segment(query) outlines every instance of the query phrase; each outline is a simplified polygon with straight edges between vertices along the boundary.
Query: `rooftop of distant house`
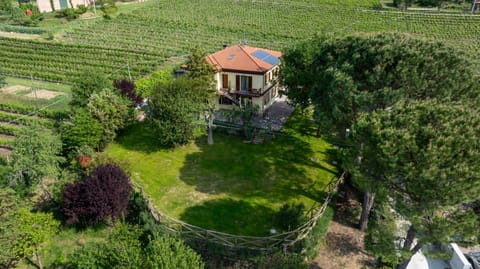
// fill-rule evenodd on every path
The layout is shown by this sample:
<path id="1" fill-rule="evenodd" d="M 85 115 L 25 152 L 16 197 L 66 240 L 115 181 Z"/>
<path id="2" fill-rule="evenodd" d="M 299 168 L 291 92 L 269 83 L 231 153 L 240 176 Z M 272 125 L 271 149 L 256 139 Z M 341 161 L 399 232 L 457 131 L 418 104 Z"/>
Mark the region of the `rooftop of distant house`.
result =
<path id="1" fill-rule="evenodd" d="M 233 45 L 225 48 L 210 55 L 206 56 L 206 60 L 216 69 L 220 71 L 259 73 L 264 73 L 268 71 L 279 64 L 282 52 L 261 48 L 251 47 L 247 45 Z"/>

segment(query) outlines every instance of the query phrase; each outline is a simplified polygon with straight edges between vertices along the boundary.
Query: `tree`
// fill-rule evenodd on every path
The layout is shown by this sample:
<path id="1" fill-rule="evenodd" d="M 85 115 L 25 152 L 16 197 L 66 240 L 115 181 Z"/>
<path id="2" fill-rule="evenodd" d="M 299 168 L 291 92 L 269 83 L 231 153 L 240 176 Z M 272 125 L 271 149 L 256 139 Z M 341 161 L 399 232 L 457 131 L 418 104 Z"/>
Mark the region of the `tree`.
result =
<path id="1" fill-rule="evenodd" d="M 142 102 L 143 100 L 140 95 L 138 95 L 135 89 L 135 84 L 132 82 L 128 80 L 115 80 L 113 84 L 115 89 L 118 89 L 121 96 L 125 98 L 130 100 L 132 102 L 132 106 L 135 107 L 139 106 Z"/>
<path id="2" fill-rule="evenodd" d="M 153 93 L 153 88 L 154 90 L 156 84 L 163 84 L 168 83 L 174 80 L 173 71 L 174 70 L 168 69 L 165 70 L 152 73 L 149 77 L 145 77 L 135 81 L 135 93 L 144 98 L 149 98 Z"/>
<path id="3" fill-rule="evenodd" d="M 391 266 L 390 268 L 397 266 L 400 258 L 397 254 L 397 250 L 395 244 L 395 240 L 397 237 L 396 233 L 397 231 L 396 220 L 390 206 L 386 203 L 377 203 L 374 211 L 371 217 L 371 223 L 365 233 L 364 242 L 365 250 L 372 254 L 381 265 L 385 264 Z"/>
<path id="4" fill-rule="evenodd" d="M 20 207 L 25 206 L 26 201 L 21 199 L 16 192 L 12 189 L 8 187 L 2 187 L 0 190 L 0 255 L 0 268 L 9 268 L 13 267 L 13 263 L 18 259 L 18 255 L 14 252 L 14 247 L 16 236 L 16 225 L 14 219 L 15 214 Z"/>
<path id="5" fill-rule="evenodd" d="M 315 37 L 307 42 L 301 43 L 293 48 L 287 49 L 286 53 L 282 55 L 282 59 L 279 76 L 282 85 L 287 86 L 286 93 L 289 99 L 289 101 L 298 106 L 303 110 L 307 108 L 311 104 L 310 95 L 310 85 L 314 82 L 315 77 L 311 75 L 311 64 L 316 53 L 315 49 L 319 47 L 321 42 L 325 40 L 323 37 Z"/>
<path id="6" fill-rule="evenodd" d="M 62 160 L 59 156 L 61 149 L 61 142 L 58 137 L 38 124 L 35 121 L 32 125 L 21 129 L 16 137 L 11 157 L 12 161 L 12 171 L 8 179 L 9 185 L 21 191 L 29 192 L 35 186 L 40 183 L 45 177 L 49 176 L 53 177 L 57 175 L 59 164 Z"/>
<path id="7" fill-rule="evenodd" d="M 364 155 L 364 161 L 372 160 L 381 165 L 381 169 L 374 168 L 383 174 L 383 186 L 389 190 L 395 210 L 410 220 L 412 224 L 407 234 L 404 250 L 414 253 L 425 243 L 439 245 L 460 236 L 466 241 L 473 241 L 480 236 L 478 229 L 478 218 L 470 207 L 464 207 L 464 203 L 472 203 L 477 199 L 480 192 L 480 139 L 478 111 L 471 105 L 459 103 L 441 103 L 437 101 L 423 101 L 421 102 L 402 102 L 393 107 L 391 111 L 379 110 L 374 113 L 361 115 L 354 130 L 354 137 L 364 140 L 364 149 L 369 153 Z M 358 169 L 361 174 L 371 173 L 371 165 L 365 166 L 363 161 Z M 413 239 L 418 236 L 418 243 L 413 247 Z M 402 265 L 408 264 L 408 258 Z"/>
<path id="8" fill-rule="evenodd" d="M 435 99 L 447 100 L 472 99 L 479 94 L 475 91 L 471 67 L 458 51 L 437 42 L 429 42 L 398 34 L 377 34 L 373 35 L 357 35 L 338 38 L 312 40 L 305 51 L 298 51 L 301 47 L 286 53 L 283 66 L 287 67 L 282 73 L 283 80 L 288 89 L 287 95 L 303 105 L 310 99 L 315 107 L 314 117 L 322 129 L 329 130 L 344 139 L 355 124 L 360 113 L 369 113 L 390 108 L 398 101 L 406 99 L 418 100 Z M 372 191 L 373 185 L 363 185 L 365 192 L 361 225 L 363 231 L 366 227 L 366 223 L 375 195 Z M 352 145 L 357 151 L 354 157 L 348 160 L 362 160 L 362 141 L 358 140 L 360 144 Z M 341 164 L 347 171 L 353 164 L 347 161 Z M 302 79 L 293 79 L 298 68 Z M 368 179 L 366 182 L 375 182 Z"/>
<path id="9" fill-rule="evenodd" d="M 215 82 L 214 77 L 216 70 L 206 61 L 204 53 L 197 47 L 192 53 L 189 58 L 189 62 L 187 63 L 188 77 L 202 81 L 204 86 L 204 91 L 208 94 L 206 100 L 206 105 L 207 111 L 206 116 L 206 120 L 208 124 L 208 144 L 211 145 L 214 143 L 213 138 L 213 129 L 214 113 L 217 107 L 217 91 L 215 87 Z"/>
<path id="10" fill-rule="evenodd" d="M 113 220 L 121 217 L 126 213 L 131 189 L 129 178 L 120 167 L 110 164 L 105 164 L 97 167 L 86 177 L 81 181 L 77 181 L 74 183 L 67 183 L 64 190 L 63 197 L 63 205 L 61 211 L 65 215 L 67 224 L 73 224 L 88 225 L 97 223 L 109 217 Z"/>
<path id="11" fill-rule="evenodd" d="M 70 104 L 73 106 L 85 107 L 89 101 L 90 96 L 94 93 L 98 93 L 104 89 L 108 89 L 112 88 L 112 82 L 107 79 L 105 75 L 98 72 L 89 70 L 90 71 L 86 71 L 75 80 L 71 90 L 72 92 L 72 99 Z"/>
<path id="12" fill-rule="evenodd" d="M 40 246 L 51 238 L 58 228 L 59 222 L 53 219 L 52 214 L 42 213 L 41 212 L 33 213 L 25 208 L 20 208 L 13 216 L 11 219 L 6 220 L 6 223 L 2 223 L 2 233 L 0 233 L 0 241 L 4 241 L 5 245 L 1 244 L 2 248 L 6 248 L 2 254 L 13 254 L 10 258 L 18 259 L 21 258 L 28 258 L 34 254 L 38 268 L 43 268 L 43 267 L 39 253 Z"/>
<path id="13" fill-rule="evenodd" d="M 205 86 L 204 81 L 190 78 L 181 78 L 164 84 L 156 84 L 149 102 L 149 108 L 147 118 L 158 134 L 160 144 L 171 147 L 173 146 L 185 144 L 192 139 L 199 130 L 199 122 L 201 114 L 205 111 L 206 106 L 205 101 L 208 95 L 205 91 Z"/>
<path id="14" fill-rule="evenodd" d="M 93 118 L 85 109 L 75 109 L 73 113 L 69 120 L 64 121 L 61 126 L 61 136 L 63 144 L 63 152 L 65 156 L 75 153 L 80 147 L 87 146 L 93 149 L 99 149 L 100 142 L 102 138 L 103 130 L 102 126 L 97 119 Z"/>
<path id="15" fill-rule="evenodd" d="M 129 104 L 130 102 L 116 94 L 112 89 L 104 89 L 97 93 L 93 93 L 90 97 L 87 104 L 87 108 L 90 113 L 101 125 L 103 129 L 102 137 L 100 143 L 100 148 L 104 147 L 109 143 L 113 141 L 117 132 L 127 126 L 130 120 L 133 119 L 134 110 Z"/>

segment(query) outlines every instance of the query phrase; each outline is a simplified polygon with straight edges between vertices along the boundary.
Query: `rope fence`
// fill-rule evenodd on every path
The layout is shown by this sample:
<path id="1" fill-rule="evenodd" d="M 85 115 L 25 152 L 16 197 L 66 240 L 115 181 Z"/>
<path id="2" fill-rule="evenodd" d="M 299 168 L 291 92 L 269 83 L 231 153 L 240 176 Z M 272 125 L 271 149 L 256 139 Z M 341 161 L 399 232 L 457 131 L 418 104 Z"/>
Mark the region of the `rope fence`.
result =
<path id="1" fill-rule="evenodd" d="M 270 251 L 276 249 L 282 249 L 285 251 L 306 237 L 316 225 L 318 221 L 323 215 L 326 209 L 337 189 L 340 184 L 344 180 L 345 172 L 340 177 L 332 179 L 325 187 L 327 194 L 322 204 L 316 204 L 306 213 L 313 215 L 310 219 L 294 230 L 287 232 L 263 237 L 253 236 L 235 235 L 207 229 L 192 225 L 173 218 L 159 211 L 146 195 L 141 186 L 134 184 L 132 185 L 141 193 L 143 200 L 147 206 L 148 210 L 157 223 L 170 232 L 179 234 L 184 237 L 190 239 L 202 240 L 231 248 L 265 251 Z"/>

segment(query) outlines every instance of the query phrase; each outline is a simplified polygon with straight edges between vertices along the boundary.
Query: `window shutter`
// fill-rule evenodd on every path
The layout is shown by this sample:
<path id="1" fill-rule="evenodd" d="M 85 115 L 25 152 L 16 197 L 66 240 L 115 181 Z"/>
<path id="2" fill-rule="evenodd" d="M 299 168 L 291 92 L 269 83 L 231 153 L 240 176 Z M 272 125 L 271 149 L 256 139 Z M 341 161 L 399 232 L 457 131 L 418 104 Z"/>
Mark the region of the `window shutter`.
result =
<path id="1" fill-rule="evenodd" d="M 239 91 L 240 91 L 240 76 L 238 75 L 236 75 L 236 90 Z"/>
<path id="2" fill-rule="evenodd" d="M 228 74 L 222 74 L 222 88 L 228 88 Z"/>
<path id="3" fill-rule="evenodd" d="M 253 85 L 253 80 L 251 76 L 249 76 L 248 79 L 248 91 L 252 91 L 252 85 L 253 87 L 252 83 Z"/>

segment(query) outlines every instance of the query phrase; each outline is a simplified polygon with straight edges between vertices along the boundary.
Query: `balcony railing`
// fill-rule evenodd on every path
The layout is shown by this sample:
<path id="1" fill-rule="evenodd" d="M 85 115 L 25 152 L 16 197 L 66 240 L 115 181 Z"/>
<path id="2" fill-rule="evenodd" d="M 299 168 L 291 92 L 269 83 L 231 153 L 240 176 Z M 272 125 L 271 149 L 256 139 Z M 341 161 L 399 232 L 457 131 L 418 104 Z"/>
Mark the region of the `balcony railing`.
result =
<path id="1" fill-rule="evenodd" d="M 229 94 L 234 95 L 258 97 L 263 95 L 267 92 L 271 90 L 276 84 L 267 84 L 269 85 L 265 85 L 263 88 L 257 89 L 256 88 L 248 89 L 248 91 L 241 91 L 234 88 L 221 88 L 221 91 L 225 92 Z"/>

